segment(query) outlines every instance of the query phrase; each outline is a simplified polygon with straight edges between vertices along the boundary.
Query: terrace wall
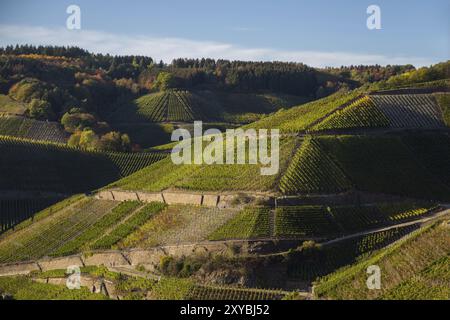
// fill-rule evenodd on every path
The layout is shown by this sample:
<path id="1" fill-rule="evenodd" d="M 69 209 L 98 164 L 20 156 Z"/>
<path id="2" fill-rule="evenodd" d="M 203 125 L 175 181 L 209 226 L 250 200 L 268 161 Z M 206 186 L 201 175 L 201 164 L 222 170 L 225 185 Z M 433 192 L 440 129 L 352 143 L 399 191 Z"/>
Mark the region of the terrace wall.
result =
<path id="1" fill-rule="evenodd" d="M 190 205 L 225 208 L 232 206 L 231 204 L 232 200 L 239 196 L 238 194 L 207 194 L 187 192 L 178 191 L 148 192 L 117 190 L 104 190 L 99 192 L 94 196 L 98 199 L 120 201 L 136 201 L 136 200 L 144 202 L 161 202 L 169 204 L 177 204 Z M 260 196 L 258 195 L 251 194 L 252 198 Z"/>
<path id="2" fill-rule="evenodd" d="M 242 254 L 254 254 L 258 252 L 263 253 L 267 251 L 271 251 L 279 245 L 272 241 L 218 241 L 216 242 L 209 242 L 167 246 L 156 247 L 147 249 L 134 249 L 119 251 L 110 250 L 94 252 L 85 256 L 81 254 L 57 258 L 45 258 L 37 261 L 0 265 L 0 276 L 24 275 L 36 271 L 43 271 L 65 269 L 70 266 L 94 266 L 117 267 L 125 267 L 141 265 L 152 272 L 159 264 L 162 257 L 167 256 L 179 257 L 197 254 L 227 254 L 232 247 L 234 252 L 236 249 Z"/>

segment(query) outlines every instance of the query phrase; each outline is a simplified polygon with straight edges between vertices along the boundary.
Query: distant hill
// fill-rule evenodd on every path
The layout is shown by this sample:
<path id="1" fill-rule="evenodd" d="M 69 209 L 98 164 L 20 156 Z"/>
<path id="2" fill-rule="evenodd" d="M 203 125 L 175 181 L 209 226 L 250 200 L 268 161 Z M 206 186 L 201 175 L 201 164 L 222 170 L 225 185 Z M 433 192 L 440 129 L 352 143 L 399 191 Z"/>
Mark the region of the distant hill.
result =
<path id="1" fill-rule="evenodd" d="M 262 115 L 276 111 L 281 108 L 290 107 L 305 102 L 307 99 L 295 96 L 271 94 L 243 94 L 212 91 L 197 91 L 193 92 L 184 90 L 168 90 L 168 91 L 149 94 L 141 97 L 129 103 L 120 103 L 113 112 L 107 117 L 111 123 L 144 122 L 192 122 L 195 120 L 202 120 L 205 122 L 230 122 L 238 123 L 247 122 L 259 119 Z"/>

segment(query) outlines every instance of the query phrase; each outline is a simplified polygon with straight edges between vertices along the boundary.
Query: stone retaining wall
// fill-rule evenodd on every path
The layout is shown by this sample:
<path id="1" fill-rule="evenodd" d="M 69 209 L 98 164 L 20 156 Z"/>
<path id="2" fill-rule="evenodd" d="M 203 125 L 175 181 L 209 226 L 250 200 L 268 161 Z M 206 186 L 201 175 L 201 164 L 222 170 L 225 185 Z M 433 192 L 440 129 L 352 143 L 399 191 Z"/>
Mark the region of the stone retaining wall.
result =
<path id="1" fill-rule="evenodd" d="M 21 263 L 4 265 L 0 266 L 0 276 L 20 275 L 24 275 L 28 274 L 33 271 L 39 271 L 40 269 L 39 265 L 35 262 L 30 262 L 28 263 Z"/>
<path id="2" fill-rule="evenodd" d="M 227 254 L 232 246 L 238 248 L 240 252 L 245 254 L 251 253 L 259 246 L 265 242 L 230 241 L 232 242 L 210 242 L 158 247 L 146 249 L 135 249 L 120 251 L 115 251 L 111 250 L 107 251 L 97 252 L 84 256 L 79 254 L 66 257 L 56 258 L 46 258 L 33 262 L 25 262 L 21 263 L 0 265 L 0 276 L 23 275 L 40 270 L 44 271 L 62 269 L 66 269 L 70 266 L 104 266 L 108 267 L 133 266 L 142 265 L 151 271 L 155 269 L 159 264 L 162 257 L 167 256 L 179 257 L 197 254 L 207 254 L 211 253 L 218 254 Z M 266 244 L 270 246 L 270 243 Z"/>
<path id="3" fill-rule="evenodd" d="M 202 195 L 200 194 L 180 193 L 170 192 L 163 192 L 163 197 L 166 203 L 170 205 L 171 204 L 178 204 L 197 205 L 201 205 L 202 203 Z"/>
<path id="4" fill-rule="evenodd" d="M 107 267 L 118 266 L 122 266 L 129 265 L 129 263 L 121 252 L 103 252 L 99 253 L 95 253 L 86 257 L 84 257 L 83 261 L 86 266 L 98 266 L 103 265 Z"/>
<path id="5" fill-rule="evenodd" d="M 83 266 L 84 264 L 80 256 L 70 256 L 68 257 L 57 258 L 51 259 L 41 260 L 39 261 L 39 265 L 42 271 L 61 269 L 66 269 L 70 266 L 76 265 L 79 266 Z"/>
<path id="6" fill-rule="evenodd" d="M 169 204 L 181 204 L 224 208 L 231 206 L 231 201 L 239 195 L 237 194 L 207 194 L 183 192 L 157 192 L 153 193 L 149 192 L 138 192 L 122 190 L 104 190 L 99 192 L 95 195 L 96 199 L 119 201 L 130 201 L 128 200 L 136 201 L 136 200 L 144 202 L 161 202 Z"/>

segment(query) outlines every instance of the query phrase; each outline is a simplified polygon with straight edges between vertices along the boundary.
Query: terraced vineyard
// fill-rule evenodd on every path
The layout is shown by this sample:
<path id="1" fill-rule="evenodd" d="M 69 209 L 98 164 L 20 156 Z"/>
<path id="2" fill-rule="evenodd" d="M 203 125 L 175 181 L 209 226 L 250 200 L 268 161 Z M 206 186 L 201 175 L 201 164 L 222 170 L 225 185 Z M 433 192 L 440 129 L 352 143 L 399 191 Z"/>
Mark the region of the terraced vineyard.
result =
<path id="1" fill-rule="evenodd" d="M 84 230 L 81 234 L 65 244 L 51 254 L 55 256 L 75 254 L 83 249 L 89 249 L 92 243 L 101 237 L 108 229 L 116 227 L 126 216 L 130 214 L 140 206 L 140 203 L 136 201 L 126 201 L 128 202 L 123 202 L 111 210 L 111 213 L 105 215 L 99 220 L 88 228 Z"/>
<path id="2" fill-rule="evenodd" d="M 188 190 L 225 191 L 236 191 L 253 190 L 262 191 L 273 190 L 277 188 L 277 180 L 281 174 L 286 168 L 290 159 L 293 150 L 294 150 L 300 141 L 296 138 L 285 138 L 280 140 L 279 170 L 278 174 L 270 175 L 261 175 L 260 168 L 266 166 L 249 164 L 241 164 L 237 165 L 227 164 L 198 165 L 192 164 L 175 165 L 170 158 L 165 159 L 133 174 L 110 185 L 110 187 L 120 188 L 128 190 L 159 191 L 172 187 Z"/>
<path id="3" fill-rule="evenodd" d="M 258 128 L 279 128 L 282 133 L 295 133 L 304 131 L 312 127 L 337 109 L 357 99 L 360 95 L 364 93 L 364 90 L 359 89 L 348 92 L 340 91 L 325 98 L 324 98 L 295 107 L 285 110 L 281 110 L 245 127 L 260 129 Z"/>
<path id="4" fill-rule="evenodd" d="M 342 171 L 323 150 L 317 140 L 310 138 L 306 138 L 300 148 L 294 156 L 285 173 L 282 177 L 280 183 L 280 190 L 285 194 L 312 193 L 321 193 L 345 191 L 351 188 L 351 183 Z"/>
<path id="5" fill-rule="evenodd" d="M 208 103 L 199 96 L 188 91 L 170 90 L 164 92 L 154 93 L 140 97 L 130 104 L 122 104 L 118 105 L 117 110 L 109 117 L 111 122 L 155 122 L 174 121 L 183 121 L 206 120 L 214 114 L 214 110 L 208 110 Z"/>
<path id="6" fill-rule="evenodd" d="M 406 202 L 392 203 L 384 203 L 365 205 L 336 205 L 332 206 L 320 205 L 283 206 L 277 207 L 275 218 L 275 236 L 280 237 L 294 238 L 313 237 L 327 237 L 332 238 L 342 235 L 351 234 L 376 228 L 412 220 L 422 216 L 428 213 L 435 208 L 432 203 L 427 203 L 419 204 Z"/>
<path id="7" fill-rule="evenodd" d="M 371 99 L 375 105 L 389 120 L 391 127 L 398 128 L 437 128 L 444 127 L 445 123 L 443 121 L 442 112 L 434 97 L 431 95 L 425 94 L 403 95 L 378 95 L 371 95 Z"/>
<path id="8" fill-rule="evenodd" d="M 380 94 L 374 93 L 360 99 L 341 110 L 334 113 L 312 128 L 313 131 L 330 130 L 356 129 L 369 128 L 423 128 L 432 129 L 445 127 L 446 108 L 442 106 L 445 105 L 445 94 L 434 95 L 430 94 Z M 440 98 L 441 104 L 441 108 L 439 105 L 436 98 Z"/>
<path id="9" fill-rule="evenodd" d="M 39 142 L 9 137 L 0 137 L 0 152 L 2 156 L 0 160 L 0 169 L 3 173 L 0 177 L 0 190 L 41 191 L 57 192 L 69 194 L 73 193 L 90 191 L 132 173 L 164 158 L 167 154 L 157 153 L 128 154 L 124 153 L 107 153 L 76 149 L 64 145 Z"/>
<path id="10" fill-rule="evenodd" d="M 68 135 L 58 123 L 52 122 L 40 121 L 22 117 L 0 116 L 0 135 L 11 136 L 22 138 L 60 143 L 67 143 Z"/>
<path id="11" fill-rule="evenodd" d="M 270 212 L 270 208 L 247 208 L 242 211 L 232 218 L 224 225 L 215 230 L 208 238 L 211 240 L 238 239 L 265 238 L 270 236 L 269 216 Z"/>
<path id="12" fill-rule="evenodd" d="M 426 169 L 436 177 L 446 184 L 446 186 L 450 186 L 450 134 L 416 134 L 414 135 L 409 135 L 402 138 L 403 141 Z"/>
<path id="13" fill-rule="evenodd" d="M 209 286 L 195 285 L 190 291 L 186 299 L 199 300 L 242 300 L 246 301 L 257 300 L 281 300 L 286 296 L 286 292 L 274 290 L 254 289 L 237 288 L 229 287 L 219 287 Z"/>
<path id="14" fill-rule="evenodd" d="M 228 123 L 247 123 L 260 119 L 263 114 L 267 114 L 275 111 L 281 108 L 287 108 L 308 101 L 309 99 L 301 97 L 277 94 L 266 94 L 236 93 L 205 91 L 199 91 L 193 92 L 181 90 L 169 90 L 164 92 L 154 93 L 143 96 L 129 103 L 122 103 L 117 106 L 115 111 L 112 115 L 108 115 L 110 121 L 114 123 L 133 122 L 159 122 L 176 121 L 191 122 L 195 120 L 212 121 L 224 121 Z"/>
<path id="15" fill-rule="evenodd" d="M 338 299 L 416 299 L 420 298 L 433 299 L 448 299 L 450 295 L 448 283 L 448 260 L 450 244 L 450 234 L 447 223 L 437 222 L 433 225 L 419 230 L 406 239 L 392 245 L 358 261 L 354 264 L 337 271 L 321 279 L 315 288 L 315 292 L 318 297 Z M 366 284 L 367 277 L 366 268 L 370 265 L 378 265 L 382 271 L 382 282 L 380 290 L 368 290 Z"/>
<path id="16" fill-rule="evenodd" d="M 292 253 L 288 262 L 288 268 L 287 272 L 290 278 L 305 281 L 313 281 L 318 277 L 322 277 L 344 266 L 369 256 L 375 251 L 385 247 L 417 229 L 418 225 L 408 226 L 409 227 L 396 228 L 367 235 L 352 239 L 346 240 L 328 245 L 320 246 L 317 248 Z"/>
<path id="17" fill-rule="evenodd" d="M 387 300 L 428 300 L 432 299 L 447 300 L 450 298 L 450 289 L 448 283 L 448 277 L 450 273 L 450 258 L 448 255 L 434 261 L 429 265 L 413 277 L 402 282 L 382 296 L 382 299 Z"/>
<path id="18" fill-rule="evenodd" d="M 358 232 L 369 229 L 387 225 L 394 223 L 398 223 L 410 220 L 415 219 L 428 213 L 435 207 L 431 204 L 418 204 L 406 202 L 402 203 L 380 203 L 376 205 L 346 206 L 334 206 L 329 208 L 329 211 L 337 225 L 339 226 L 344 233 L 349 234 Z"/>
<path id="19" fill-rule="evenodd" d="M 347 107 L 336 112 L 311 129 L 314 131 L 318 130 L 334 130 L 356 128 L 378 128 L 389 127 L 390 123 L 389 119 L 376 107 L 370 97 L 366 96 L 351 104 Z"/>
<path id="20" fill-rule="evenodd" d="M 428 199 L 448 199 L 449 190 L 438 177 L 432 176 L 418 161 L 416 157 L 402 141 L 401 137 L 393 136 L 368 137 L 358 136 L 341 136 L 337 138 L 325 137 L 319 138 L 320 144 L 329 155 L 333 157 L 349 178 L 359 190 L 377 193 L 384 193 Z"/>
<path id="21" fill-rule="evenodd" d="M 146 205 L 123 221 L 118 225 L 113 228 L 110 232 L 100 237 L 90 246 L 94 249 L 105 249 L 110 248 L 116 245 L 117 243 L 131 234 L 144 224 L 165 207 L 163 203 L 151 203 Z"/>
<path id="22" fill-rule="evenodd" d="M 59 211 L 16 232 L 5 235 L 0 241 L 0 262 L 3 263 L 16 261 L 37 259 L 50 254 L 57 250 L 67 242 L 73 239 L 89 228 L 116 206 L 117 202 L 89 199 L 83 199 L 74 204 Z"/>
<path id="23" fill-rule="evenodd" d="M 320 236 L 330 236 L 337 235 L 339 231 L 338 227 L 327 210 L 327 208 L 322 206 L 295 206 L 293 207 L 281 207 L 277 208 L 275 218 L 275 236 L 279 237 L 296 238 Z"/>
<path id="24" fill-rule="evenodd" d="M 135 247 L 146 248 L 161 245 L 168 245 L 197 242 L 207 240 L 209 235 L 232 219 L 237 213 L 236 209 L 223 209 L 181 205 L 173 205 L 166 207 L 163 211 L 161 204 L 156 203 L 145 209 L 135 215 L 139 223 L 133 223 L 132 218 L 125 224 L 123 228 L 119 226 L 118 230 L 112 232 L 110 236 L 106 236 L 95 244 L 101 249 L 111 244 L 118 248 L 131 248 Z M 138 220 L 138 216 L 144 216 L 144 218 Z M 120 241 L 115 243 L 120 237 L 122 237 Z M 131 223 L 131 227 L 127 226 Z"/>
<path id="25" fill-rule="evenodd" d="M 33 216 L 40 211 L 61 200 L 61 197 L 38 197 L 40 198 L 16 199 L 0 199 L 0 233 L 11 228 L 16 225 L 22 221 L 27 219 Z"/>

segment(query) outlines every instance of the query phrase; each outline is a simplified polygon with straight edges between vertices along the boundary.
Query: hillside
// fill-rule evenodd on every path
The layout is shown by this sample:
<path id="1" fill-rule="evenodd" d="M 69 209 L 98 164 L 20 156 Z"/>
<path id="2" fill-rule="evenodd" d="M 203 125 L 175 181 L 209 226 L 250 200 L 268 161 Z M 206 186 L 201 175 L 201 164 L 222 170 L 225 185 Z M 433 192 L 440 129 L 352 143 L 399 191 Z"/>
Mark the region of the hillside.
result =
<path id="1" fill-rule="evenodd" d="M 12 227 L 19 222 L 33 215 L 37 212 L 59 201 L 69 195 L 82 192 L 90 192 L 120 178 L 132 173 L 164 158 L 167 155 L 160 153 L 110 153 L 84 150 L 68 147 L 67 145 L 29 140 L 4 136 L 0 136 L 0 151 L 2 155 L 0 162 L 0 169 L 2 173 L 0 177 L 0 188 L 1 192 L 0 201 L 1 214 L 0 219 L 0 230 L 4 230 Z"/>
<path id="2" fill-rule="evenodd" d="M 446 122 L 443 118 L 447 111 L 445 106 L 439 105 L 436 98 L 437 94 L 377 94 L 375 93 L 364 97 L 356 101 L 347 107 L 335 113 L 311 129 L 315 131 L 324 130 L 355 129 L 368 128 L 400 128 L 407 129 L 420 128 L 437 129 L 446 127 Z M 441 94 L 441 100 L 446 98 L 447 94 Z"/>
<path id="3" fill-rule="evenodd" d="M 0 285 L 10 290 L 13 282 L 27 293 L 39 279 L 64 279 L 64 268 L 74 263 L 83 265 L 85 276 L 95 282 L 108 277 L 115 296 L 134 298 L 218 299 L 234 297 L 245 299 L 334 298 L 422 298 L 419 288 L 426 288 L 426 297 L 445 299 L 449 296 L 446 287 L 449 239 L 447 221 L 450 198 L 450 135 L 448 127 L 448 80 L 408 86 L 404 88 L 375 85 L 352 90 L 343 89 L 324 98 L 286 109 L 278 108 L 292 97 L 284 95 L 172 89 L 144 95 L 129 103 L 120 102 L 108 121 L 123 132 L 133 132 L 135 139 L 148 143 L 146 135 L 163 142 L 176 127 L 192 129 L 192 120 L 218 121 L 204 127 L 227 128 L 256 112 L 258 120 L 242 128 L 281 128 L 279 170 L 275 175 L 261 176 L 262 164 L 191 164 L 175 165 L 168 153 L 174 144 L 157 146 L 147 153 L 113 153 L 73 148 L 66 145 L 4 136 L 0 138 L 0 188 L 5 194 L 0 200 L 2 233 L 0 237 L 0 274 L 9 276 Z M 383 270 L 383 281 L 389 281 L 381 291 L 367 292 L 364 287 L 365 269 L 368 264 L 379 264 Z M 25 134 L 26 125 L 5 126 L 10 135 Z M 6 121 L 37 121 L 11 117 Z M 42 287 L 43 292 L 53 292 L 54 288 Z"/>
<path id="4" fill-rule="evenodd" d="M 450 235 L 448 221 L 437 223 L 416 232 L 409 237 L 385 249 L 380 250 L 371 256 L 321 279 L 315 286 L 315 294 L 320 298 L 345 299 L 440 299 L 446 300 L 450 299 L 449 272 Z M 381 268 L 382 274 L 381 290 L 368 290 L 365 283 L 367 278 L 365 269 L 370 265 L 377 265 Z"/>
<path id="5" fill-rule="evenodd" d="M 45 141 L 60 143 L 65 143 L 70 135 L 64 130 L 60 124 L 53 122 L 35 120 L 23 117 L 9 116 L 0 116 L 0 135 L 6 136 L 10 136 L 34 140 Z"/>
<path id="6" fill-rule="evenodd" d="M 336 193 L 351 190 L 357 190 L 375 193 L 380 193 L 419 198 L 449 200 L 448 167 L 450 137 L 447 133 L 437 134 L 384 135 L 366 136 L 362 135 L 346 136 L 314 136 L 306 139 L 292 160 L 285 174 L 280 181 L 280 189 L 284 194 Z"/>
<path id="7" fill-rule="evenodd" d="M 258 119 L 264 115 L 278 110 L 300 104 L 308 100 L 303 97 L 291 95 L 273 93 L 269 94 L 235 93 L 216 91 L 191 91 L 171 89 L 166 91 L 154 93 L 142 96 L 131 102 L 124 102 L 117 104 L 113 112 L 105 117 L 112 123 L 147 122 L 192 122 L 195 120 L 201 120 L 207 122 L 218 122 L 241 123 L 250 122 Z"/>
<path id="8" fill-rule="evenodd" d="M 261 164 L 256 165 L 248 164 L 236 165 L 232 164 L 194 165 L 175 165 L 169 157 L 126 178 L 113 183 L 108 187 L 115 188 L 121 188 L 127 190 L 158 191 L 169 188 L 174 188 L 184 190 L 225 191 L 275 191 L 277 188 L 277 182 L 280 176 L 287 166 L 291 155 L 302 139 L 286 137 L 280 141 L 280 170 L 278 174 L 265 176 L 260 174 Z"/>
<path id="9" fill-rule="evenodd" d="M 132 173 L 163 158 L 164 154 L 141 153 L 137 154 L 115 153 L 106 153 L 94 151 L 82 150 L 61 145 L 8 137 L 0 137 L 0 151 L 2 155 L 0 162 L 0 166 L 3 173 L 0 179 L 0 190 L 33 191 L 67 193 L 87 192 Z"/>
<path id="10" fill-rule="evenodd" d="M 398 128 L 402 129 L 415 128 L 445 128 L 448 115 L 448 105 L 445 92 L 450 91 L 450 83 L 448 79 L 442 82 L 441 80 L 411 85 L 405 88 L 392 88 L 388 90 L 380 91 L 377 85 L 362 87 L 348 92 L 343 90 L 324 98 L 285 110 L 281 110 L 247 126 L 249 128 L 279 128 L 282 133 L 301 133 L 307 131 L 333 130 L 338 131 L 345 129 L 372 128 Z"/>

